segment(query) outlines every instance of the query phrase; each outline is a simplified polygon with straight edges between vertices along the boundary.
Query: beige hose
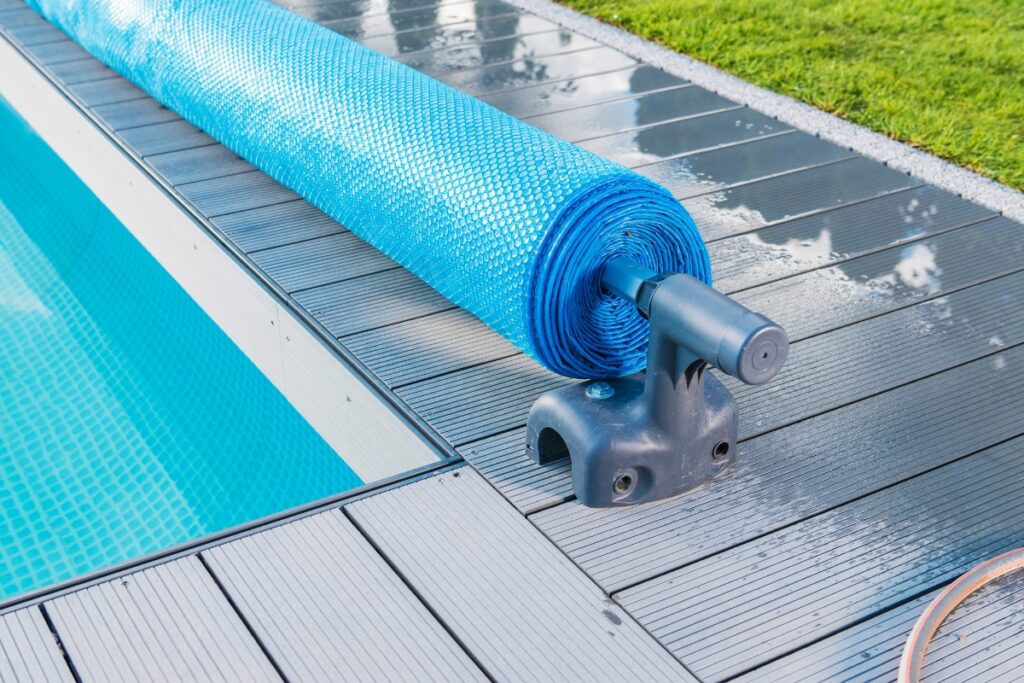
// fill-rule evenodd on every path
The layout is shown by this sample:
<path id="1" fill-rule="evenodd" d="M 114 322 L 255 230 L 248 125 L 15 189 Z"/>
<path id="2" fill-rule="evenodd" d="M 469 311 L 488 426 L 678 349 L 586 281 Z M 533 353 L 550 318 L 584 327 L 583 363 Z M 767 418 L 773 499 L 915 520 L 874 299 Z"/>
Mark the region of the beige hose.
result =
<path id="1" fill-rule="evenodd" d="M 991 559 L 972 569 L 952 583 L 930 603 L 914 625 L 903 651 L 899 666 L 897 683 L 919 683 L 925 655 L 930 642 L 941 625 L 951 612 L 969 596 L 983 586 L 1001 577 L 1024 567 L 1024 548 L 1018 548 Z"/>

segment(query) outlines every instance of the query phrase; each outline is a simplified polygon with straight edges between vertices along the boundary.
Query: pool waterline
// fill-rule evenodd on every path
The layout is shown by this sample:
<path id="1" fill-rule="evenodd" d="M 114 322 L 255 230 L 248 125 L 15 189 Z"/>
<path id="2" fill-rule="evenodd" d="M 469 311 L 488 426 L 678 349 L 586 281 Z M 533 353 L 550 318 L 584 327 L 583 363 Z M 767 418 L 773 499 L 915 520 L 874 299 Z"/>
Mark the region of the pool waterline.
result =
<path id="1" fill-rule="evenodd" d="M 364 483 L 220 329 L 32 130 L 0 99 L 0 267 L 0 527 L 0 601 L 354 488 Z"/>

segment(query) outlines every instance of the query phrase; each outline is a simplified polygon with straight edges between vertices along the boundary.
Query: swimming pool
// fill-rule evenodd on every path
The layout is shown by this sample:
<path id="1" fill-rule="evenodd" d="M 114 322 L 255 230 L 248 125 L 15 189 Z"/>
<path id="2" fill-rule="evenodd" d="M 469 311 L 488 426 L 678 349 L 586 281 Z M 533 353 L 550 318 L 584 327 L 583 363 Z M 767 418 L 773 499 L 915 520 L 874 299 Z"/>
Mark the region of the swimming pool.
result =
<path id="1" fill-rule="evenodd" d="M 361 479 L 43 141 L 0 98 L 0 350 L 0 601 L 359 486 Z"/>

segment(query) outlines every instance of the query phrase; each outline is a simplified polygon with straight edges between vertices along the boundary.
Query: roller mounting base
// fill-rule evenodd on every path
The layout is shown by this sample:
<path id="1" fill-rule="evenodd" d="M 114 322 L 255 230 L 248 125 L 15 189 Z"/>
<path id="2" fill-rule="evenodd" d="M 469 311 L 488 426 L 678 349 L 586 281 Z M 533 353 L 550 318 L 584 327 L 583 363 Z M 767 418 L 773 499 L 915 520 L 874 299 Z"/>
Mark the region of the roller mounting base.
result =
<path id="1" fill-rule="evenodd" d="M 650 321 L 646 371 L 619 379 L 584 383 L 548 392 L 535 401 L 527 423 L 527 454 L 541 465 L 568 456 L 571 462 L 574 489 L 579 502 L 592 507 L 626 506 L 668 498 L 705 484 L 722 473 L 733 460 L 736 448 L 738 407 L 732 395 L 707 370 L 710 364 L 748 384 L 761 384 L 775 375 L 787 358 L 789 340 L 780 326 L 685 274 L 659 275 L 625 259 L 612 259 L 605 267 L 602 283 L 607 291 L 634 303 L 639 313 Z"/>
<path id="2" fill-rule="evenodd" d="M 674 397 L 676 410 L 670 429 L 660 427 L 648 395 L 645 399 L 646 372 L 603 382 L 586 382 L 551 391 L 538 398 L 531 410 L 527 430 L 527 453 L 542 466 L 567 456 L 571 458 L 573 483 L 578 501 L 589 507 L 628 506 L 672 497 L 703 485 L 724 472 L 733 461 L 736 449 L 737 405 L 730 393 L 715 377 L 706 372 L 706 365 L 698 362 L 679 378 Z"/>

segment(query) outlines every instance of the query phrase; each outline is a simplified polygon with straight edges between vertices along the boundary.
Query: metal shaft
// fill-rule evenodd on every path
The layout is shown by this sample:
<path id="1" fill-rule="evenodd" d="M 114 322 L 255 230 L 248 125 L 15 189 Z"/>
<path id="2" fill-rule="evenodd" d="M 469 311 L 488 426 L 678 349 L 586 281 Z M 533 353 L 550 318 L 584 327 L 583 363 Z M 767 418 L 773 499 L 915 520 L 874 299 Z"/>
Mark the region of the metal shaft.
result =
<path id="1" fill-rule="evenodd" d="M 608 262 L 602 276 L 602 284 L 610 292 L 633 302 L 644 315 L 650 316 L 652 302 L 656 302 L 658 317 L 671 322 L 665 328 L 675 342 L 710 364 L 748 384 L 759 384 L 770 380 L 782 367 L 787 357 L 789 344 L 787 335 L 779 325 L 692 277 L 682 274 L 662 276 L 626 258 L 616 258 Z"/>

